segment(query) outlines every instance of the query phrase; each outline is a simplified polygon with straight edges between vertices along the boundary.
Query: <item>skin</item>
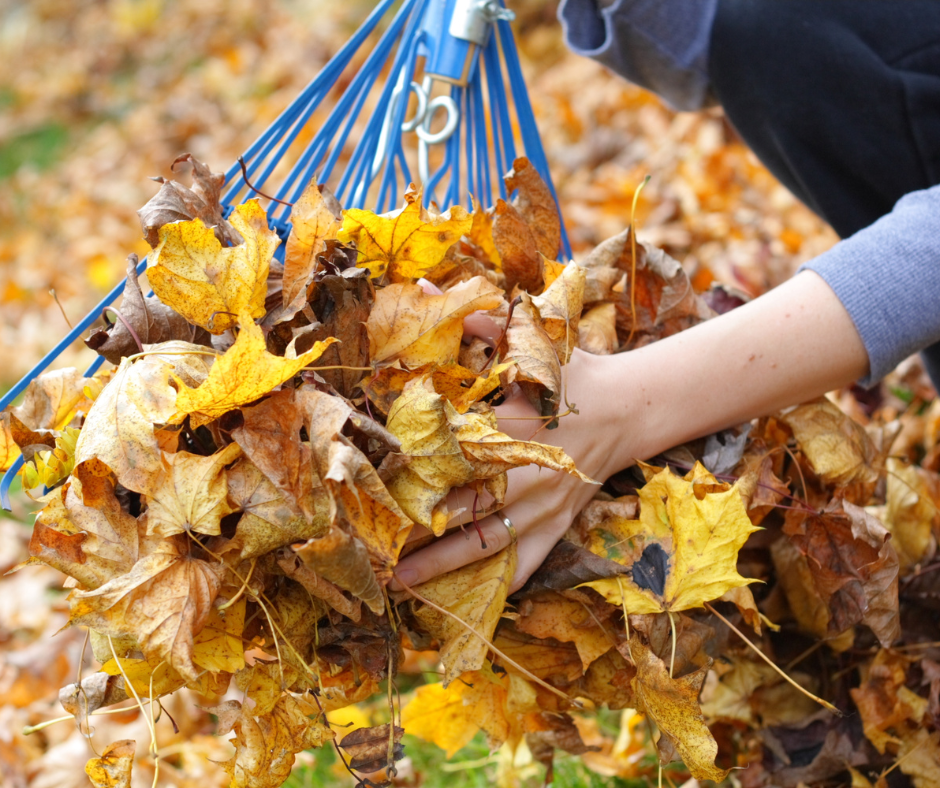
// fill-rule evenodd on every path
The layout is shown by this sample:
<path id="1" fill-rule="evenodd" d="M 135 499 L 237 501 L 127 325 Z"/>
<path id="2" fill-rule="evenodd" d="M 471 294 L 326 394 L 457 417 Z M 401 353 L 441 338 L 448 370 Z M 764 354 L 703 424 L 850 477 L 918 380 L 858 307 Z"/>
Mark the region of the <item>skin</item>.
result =
<path id="1" fill-rule="evenodd" d="M 594 356 L 577 350 L 565 369 L 566 399 L 580 412 L 563 417 L 557 430 L 544 430 L 524 397 L 515 391 L 496 410 L 500 429 L 511 436 L 562 446 L 584 474 L 598 480 L 677 445 L 811 399 L 844 386 L 868 374 L 868 356 L 849 315 L 825 281 L 812 271 L 804 271 L 766 294 L 737 309 L 641 349 L 610 356 Z M 518 567 L 509 590 L 517 590 L 536 569 L 598 488 L 567 474 L 529 466 L 508 472 L 508 489 L 502 511 L 514 525 L 518 535 Z M 490 516 L 479 521 L 488 547 L 484 550 L 472 529 L 465 534 L 458 530 L 403 558 L 395 574 L 410 587 L 499 551 L 510 543 L 510 532 L 498 517 Z M 465 332 L 489 339 L 500 331 L 490 320 L 474 315 L 465 322 Z M 448 502 L 451 509 L 468 508 L 473 494 L 455 489 Z M 470 522 L 470 512 L 464 511 L 452 524 Z M 390 586 L 394 591 L 401 588 L 394 578 Z"/>

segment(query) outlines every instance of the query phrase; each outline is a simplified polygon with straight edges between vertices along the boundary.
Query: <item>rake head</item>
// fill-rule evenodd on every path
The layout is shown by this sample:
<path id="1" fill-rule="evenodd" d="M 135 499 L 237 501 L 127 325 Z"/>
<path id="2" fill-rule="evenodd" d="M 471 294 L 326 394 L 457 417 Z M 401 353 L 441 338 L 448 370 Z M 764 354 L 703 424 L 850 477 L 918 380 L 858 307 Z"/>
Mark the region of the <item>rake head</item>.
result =
<path id="1" fill-rule="evenodd" d="M 380 0 L 367 19 L 310 83 L 226 173 L 227 190 L 221 202 L 226 211 L 258 191 L 274 198 L 268 210 L 269 223 L 285 239 L 290 230 L 290 207 L 311 180 L 327 185 L 344 208 L 367 208 L 381 214 L 400 206 L 402 196 L 413 181 L 421 187 L 425 204 L 493 207 L 499 199 L 510 199 L 503 178 L 519 155 L 526 156 L 555 195 L 509 23 L 513 16 L 500 0 Z M 41 372 L 103 315 L 103 311 L 124 291 L 125 279 L 110 292 L 27 374 L 0 399 L 0 411 L 12 403 Z M 0 481 L 0 506 L 9 510 L 9 487 L 24 462 L 21 456 Z M 571 258 L 570 246 L 562 224 L 561 257 Z M 100 356 L 84 373 L 93 376 L 105 359 Z M 146 269 L 146 258 L 138 265 L 138 275 Z"/>

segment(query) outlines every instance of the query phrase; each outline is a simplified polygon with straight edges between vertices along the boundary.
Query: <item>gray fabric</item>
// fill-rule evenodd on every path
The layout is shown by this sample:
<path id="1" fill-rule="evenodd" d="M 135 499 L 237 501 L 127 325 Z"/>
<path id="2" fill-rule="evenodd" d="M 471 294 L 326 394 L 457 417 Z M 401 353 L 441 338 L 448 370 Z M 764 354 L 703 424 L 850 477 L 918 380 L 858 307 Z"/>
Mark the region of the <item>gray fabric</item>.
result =
<path id="1" fill-rule="evenodd" d="M 707 67 L 709 35 L 718 0 L 616 0 L 610 7 L 599 8 L 596 0 L 563 0 L 558 12 L 567 45 L 576 53 L 593 58 L 632 82 L 655 92 L 676 110 L 697 110 L 709 103 Z"/>
<path id="2" fill-rule="evenodd" d="M 940 185 L 904 196 L 889 213 L 800 268 L 815 271 L 830 285 L 849 313 L 869 354 L 870 372 L 860 383 L 870 387 L 908 356 L 922 349 L 932 379 L 940 381 Z M 610 7 L 598 8 L 598 0 L 563 0 L 559 13 L 568 46 L 576 53 L 594 58 L 636 84 L 656 92 L 679 110 L 699 109 L 709 97 L 708 46 L 718 0 L 616 0 Z"/>
<path id="3" fill-rule="evenodd" d="M 893 211 L 800 268 L 817 272 L 832 288 L 849 313 L 869 354 L 870 374 L 859 383 L 867 386 L 877 382 L 908 356 L 940 341 L 940 185 L 911 193 L 899 200 Z"/>

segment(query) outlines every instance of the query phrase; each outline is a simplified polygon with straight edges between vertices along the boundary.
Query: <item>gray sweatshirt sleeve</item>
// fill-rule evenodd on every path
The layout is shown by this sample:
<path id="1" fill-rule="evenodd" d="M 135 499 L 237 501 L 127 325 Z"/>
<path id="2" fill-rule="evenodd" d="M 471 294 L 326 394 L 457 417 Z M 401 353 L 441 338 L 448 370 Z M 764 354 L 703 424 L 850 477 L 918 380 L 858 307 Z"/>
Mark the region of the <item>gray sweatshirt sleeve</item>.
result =
<path id="1" fill-rule="evenodd" d="M 906 357 L 940 341 L 940 185 L 925 190 L 913 192 L 900 199 L 890 213 L 801 267 L 817 272 L 832 288 L 849 313 L 869 355 L 870 373 L 860 384 L 869 386 L 881 379 Z"/>
<path id="2" fill-rule="evenodd" d="M 567 46 L 576 53 L 593 58 L 632 82 L 657 93 L 676 110 L 697 110 L 709 102 L 709 81 L 707 73 L 709 40 L 718 0 L 617 0 L 607 7 L 605 0 L 563 0 L 558 11 Z"/>

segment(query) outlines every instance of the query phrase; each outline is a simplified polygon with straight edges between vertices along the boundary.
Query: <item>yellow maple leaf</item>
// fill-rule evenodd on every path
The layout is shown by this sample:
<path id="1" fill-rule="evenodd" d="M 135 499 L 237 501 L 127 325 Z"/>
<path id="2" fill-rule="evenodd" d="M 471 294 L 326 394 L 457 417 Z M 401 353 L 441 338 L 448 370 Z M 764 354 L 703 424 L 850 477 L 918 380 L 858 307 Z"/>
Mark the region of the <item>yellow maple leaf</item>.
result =
<path id="1" fill-rule="evenodd" d="M 93 591 L 76 592 L 70 597 L 71 607 L 70 624 L 87 626 L 103 634 L 114 636 L 132 635 L 136 637 L 145 658 L 158 661 L 165 660 L 188 681 L 194 681 L 199 677 L 192 660 L 194 635 L 205 625 L 220 586 L 220 579 L 215 567 L 201 560 L 188 557 L 188 543 L 183 536 L 160 541 L 160 549 L 140 559 L 128 573 L 116 577 Z"/>
<path id="2" fill-rule="evenodd" d="M 685 765 L 696 779 L 705 779 L 721 782 L 730 771 L 719 768 L 713 763 L 718 751 L 718 745 L 707 726 L 698 703 L 698 697 L 707 672 L 707 667 L 676 679 L 671 678 L 663 661 L 649 650 L 635 635 L 630 642 L 630 652 L 636 665 L 637 673 L 631 683 L 642 711 L 646 713 L 680 755 Z"/>
<path id="3" fill-rule="evenodd" d="M 100 393 L 87 415 L 75 449 L 75 465 L 78 470 L 85 462 L 98 459 L 113 471 L 121 485 L 139 493 L 153 493 L 154 480 L 160 469 L 159 448 L 153 425 L 167 422 L 174 411 L 176 394 L 169 382 L 172 367 L 166 360 L 153 355 L 135 361 L 125 358 L 110 381 Z"/>
<path id="4" fill-rule="evenodd" d="M 393 284 L 378 291 L 366 325 L 370 341 L 370 357 L 373 363 L 389 363 L 396 360 L 409 367 L 415 367 L 430 363 L 441 364 L 457 361 L 463 329 L 463 318 L 476 311 L 493 309 L 503 303 L 502 291 L 483 277 L 474 277 L 451 288 L 441 295 L 426 294 L 419 285 L 409 283 Z"/>
<path id="5" fill-rule="evenodd" d="M 478 634 L 491 643 L 495 630 L 503 611 L 510 583 L 515 573 L 517 560 L 515 547 L 511 546 L 496 554 L 439 576 L 415 588 L 416 593 L 453 614 L 458 620 L 424 604 L 416 610 L 415 615 L 442 643 L 439 654 L 444 668 L 443 683 L 446 687 L 463 672 L 482 669 L 490 646 Z M 474 634 L 467 625 L 479 633 Z"/>
<path id="6" fill-rule="evenodd" d="M 283 304 L 288 307 L 297 297 L 306 292 L 307 281 L 316 268 L 317 255 L 322 251 L 325 240 L 334 238 L 342 224 L 334 214 L 330 203 L 319 190 L 314 179 L 308 185 L 291 209 L 291 230 L 285 251 L 285 260 L 283 276 Z"/>
<path id="7" fill-rule="evenodd" d="M 224 611 L 214 607 L 202 629 L 194 636 L 192 661 L 195 665 L 211 672 L 235 673 L 245 667 L 243 636 L 245 618 L 246 600 L 242 597 Z"/>
<path id="8" fill-rule="evenodd" d="M 433 530 L 438 536 L 447 525 L 446 515 L 440 509 L 447 494 L 454 487 L 461 486 L 475 479 L 474 468 L 464 455 L 457 439 L 451 431 L 444 398 L 432 390 L 430 379 L 419 379 L 409 383 L 390 409 L 386 425 L 389 431 L 401 441 L 401 452 L 410 457 L 410 462 L 401 468 L 387 483 L 388 491 L 412 520 Z"/>
<path id="9" fill-rule="evenodd" d="M 448 759 L 470 742 L 480 728 L 486 732 L 492 744 L 497 746 L 507 739 L 511 728 L 507 707 L 507 691 L 501 679 L 488 668 L 478 671 L 469 671 L 445 687 L 442 683 L 429 684 L 419 687 L 412 698 L 402 710 L 402 724 L 408 733 L 436 745 L 444 750 Z"/>
<path id="10" fill-rule="evenodd" d="M 394 215 L 381 216 L 365 210 L 351 209 L 344 211 L 343 225 L 337 237 L 345 243 L 355 241 L 358 252 L 358 267 L 367 268 L 373 278 L 383 277 L 392 283 L 419 279 L 442 261 L 448 249 L 471 229 L 472 219 L 465 209 L 456 205 L 445 213 L 431 218 L 421 204 L 420 193 L 409 191 L 405 196 L 406 205 Z"/>
<path id="11" fill-rule="evenodd" d="M 284 693 L 269 714 L 254 716 L 242 706 L 240 715 L 233 725 L 236 735 L 233 741 L 236 751 L 235 756 L 222 764 L 231 777 L 231 788 L 278 788 L 290 775 L 296 754 L 305 749 L 317 747 L 334 737 L 322 719 L 317 719 L 318 709 L 315 703 Z"/>
<path id="12" fill-rule="evenodd" d="M 131 788 L 131 775 L 137 743 L 133 740 L 121 740 L 111 744 L 106 747 L 99 758 L 92 758 L 86 763 L 85 770 L 94 788 Z"/>
<path id="13" fill-rule="evenodd" d="M 209 535 L 219 535 L 221 518 L 234 511 L 228 503 L 228 484 L 223 469 L 242 454 L 239 444 L 233 443 L 214 454 L 206 457 L 183 452 L 168 454 L 161 452 L 162 469 L 157 478 L 153 495 L 147 498 L 147 527 L 149 533 L 164 537 L 191 531 Z"/>
<path id="14" fill-rule="evenodd" d="M 280 242 L 276 233 L 268 227 L 267 216 L 255 198 L 236 207 L 229 220 L 244 239 L 244 243 L 233 247 L 223 247 L 216 237 L 213 229 L 205 226 L 201 219 L 167 224 L 160 229 L 160 243 L 152 253 L 147 272 L 148 281 L 160 300 L 190 321 L 215 334 L 220 334 L 236 325 L 238 315 L 246 311 L 252 318 L 264 317 L 268 275 L 270 260 Z"/>
<path id="15" fill-rule="evenodd" d="M 176 399 L 176 412 L 170 421 L 178 424 L 189 414 L 193 428 L 209 423 L 229 411 L 258 399 L 314 362 L 336 340 L 332 338 L 314 344 L 307 352 L 297 357 L 292 342 L 282 358 L 268 352 L 262 330 L 246 312 L 238 319 L 241 328 L 234 344 L 221 356 L 215 360 L 206 380 L 196 388 L 191 388 L 177 377 L 179 388 Z"/>
<path id="16" fill-rule="evenodd" d="M 146 659 L 140 658 L 120 658 L 119 662 L 113 656 L 101 666 L 101 672 L 111 676 L 121 676 L 130 681 L 135 692 L 142 697 L 151 697 L 158 698 L 175 691 L 185 685 L 185 681 L 181 675 L 164 661 L 152 663 Z"/>
<path id="17" fill-rule="evenodd" d="M 737 571 L 737 555 L 750 534 L 760 529 L 752 525 L 748 517 L 737 485 L 726 490 L 706 491 L 713 486 L 722 487 L 702 465 L 697 465 L 684 479 L 666 469 L 658 473 L 639 491 L 641 519 L 619 522 L 615 549 L 609 550 L 595 542 L 591 544 L 592 551 L 632 568 L 632 573 L 616 578 L 607 578 L 584 584 L 595 589 L 616 605 L 624 605 L 630 614 L 673 612 L 701 606 L 722 596 L 727 590 L 756 581 L 742 577 Z"/>

